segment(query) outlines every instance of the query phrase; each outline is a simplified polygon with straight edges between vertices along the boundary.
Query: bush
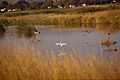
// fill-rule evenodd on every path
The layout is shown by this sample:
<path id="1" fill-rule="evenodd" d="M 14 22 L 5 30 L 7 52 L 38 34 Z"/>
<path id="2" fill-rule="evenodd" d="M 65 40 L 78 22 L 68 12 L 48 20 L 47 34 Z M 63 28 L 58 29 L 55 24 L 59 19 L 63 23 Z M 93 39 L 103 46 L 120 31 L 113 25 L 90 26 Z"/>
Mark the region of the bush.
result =
<path id="1" fill-rule="evenodd" d="M 8 20 L 4 19 L 0 19 L 0 23 L 4 25 L 3 26 L 7 27 L 9 24 Z"/>
<path id="2" fill-rule="evenodd" d="M 0 23 L 0 33 L 5 32 L 5 29 L 2 23 Z"/>
<path id="3" fill-rule="evenodd" d="M 0 19 L 0 32 L 5 32 L 5 26 L 6 28 L 9 24 L 9 22 L 8 21 L 4 19 Z"/>

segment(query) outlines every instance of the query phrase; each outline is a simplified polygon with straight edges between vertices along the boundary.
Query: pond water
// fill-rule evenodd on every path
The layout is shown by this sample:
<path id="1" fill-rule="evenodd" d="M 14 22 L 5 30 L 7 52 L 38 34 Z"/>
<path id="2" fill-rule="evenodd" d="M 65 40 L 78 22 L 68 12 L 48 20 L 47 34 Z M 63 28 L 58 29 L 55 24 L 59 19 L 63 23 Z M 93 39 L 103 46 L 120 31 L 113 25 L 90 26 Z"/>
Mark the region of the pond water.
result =
<path id="1" fill-rule="evenodd" d="M 60 26 L 55 25 L 51 27 L 52 26 L 45 26 L 41 25 L 43 26 L 36 26 L 37 30 L 40 31 L 40 34 L 38 34 L 35 36 L 35 40 L 33 37 L 22 36 L 16 33 L 15 26 L 9 26 L 6 32 L 1 34 L 0 35 L 0 47 L 2 47 L 6 45 L 11 43 L 12 44 L 16 44 L 20 46 L 32 46 L 37 51 L 42 51 L 43 53 L 47 51 L 51 51 L 57 53 L 64 51 L 70 52 L 72 53 L 76 53 L 78 51 L 83 54 L 94 54 L 92 53 L 108 55 L 115 54 L 119 56 L 120 54 L 120 31 L 119 26 L 111 25 L 100 26 L 86 27 L 64 28 L 55 28 Z M 104 42 L 105 44 L 107 40 L 111 42 L 112 43 L 107 43 L 111 45 L 105 45 Z M 102 43 L 103 41 L 103 45 Z M 114 43 L 115 42 L 117 43 Z M 113 43 L 115 44 L 112 44 Z"/>

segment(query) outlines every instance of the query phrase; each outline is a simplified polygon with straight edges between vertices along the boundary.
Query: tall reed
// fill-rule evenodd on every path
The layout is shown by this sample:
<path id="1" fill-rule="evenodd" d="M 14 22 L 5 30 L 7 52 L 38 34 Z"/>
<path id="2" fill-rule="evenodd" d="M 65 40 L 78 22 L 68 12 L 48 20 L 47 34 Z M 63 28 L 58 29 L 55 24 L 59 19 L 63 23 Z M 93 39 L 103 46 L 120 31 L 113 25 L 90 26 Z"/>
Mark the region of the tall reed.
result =
<path id="1" fill-rule="evenodd" d="M 120 64 L 118 56 L 112 56 L 114 57 L 108 60 L 102 60 L 102 58 L 101 57 L 96 55 L 97 54 L 82 57 L 80 53 L 76 53 L 76 56 L 73 56 L 72 53 L 64 52 L 66 55 L 63 56 L 57 55 L 58 53 L 51 52 L 47 52 L 43 55 L 42 56 L 42 52 L 35 52 L 33 47 L 20 47 L 13 45 L 14 46 L 8 45 L 0 49 L 0 79 L 3 80 L 56 80 L 63 79 L 61 80 L 71 79 L 69 80 L 78 79 L 120 79 Z"/>

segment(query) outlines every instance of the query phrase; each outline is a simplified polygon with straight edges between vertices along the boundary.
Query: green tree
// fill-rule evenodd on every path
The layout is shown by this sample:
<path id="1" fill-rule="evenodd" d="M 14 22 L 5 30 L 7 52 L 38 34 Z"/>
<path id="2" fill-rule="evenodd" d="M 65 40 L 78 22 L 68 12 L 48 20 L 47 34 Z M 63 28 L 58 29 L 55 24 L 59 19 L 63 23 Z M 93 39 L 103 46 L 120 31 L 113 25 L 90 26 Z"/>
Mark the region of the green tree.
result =
<path id="1" fill-rule="evenodd" d="M 47 8 L 49 6 L 53 6 L 53 0 L 46 0 L 41 7 L 42 8 Z"/>
<path id="2" fill-rule="evenodd" d="M 31 3 L 30 1 L 30 9 L 39 9 L 40 7 L 40 3 L 36 1 L 32 1 Z"/>
<path id="3" fill-rule="evenodd" d="M 8 6 L 8 2 L 6 1 L 2 1 L 1 8 L 6 8 Z"/>

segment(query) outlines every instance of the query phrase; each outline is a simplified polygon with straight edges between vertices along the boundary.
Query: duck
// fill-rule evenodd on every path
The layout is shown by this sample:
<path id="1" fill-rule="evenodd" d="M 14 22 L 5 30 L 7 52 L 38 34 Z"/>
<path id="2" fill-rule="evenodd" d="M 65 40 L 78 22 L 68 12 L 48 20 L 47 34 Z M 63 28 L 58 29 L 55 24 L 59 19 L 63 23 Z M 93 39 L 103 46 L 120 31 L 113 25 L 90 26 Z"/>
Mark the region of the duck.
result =
<path id="1" fill-rule="evenodd" d="M 87 33 L 91 33 L 93 31 L 89 30 L 83 30 L 80 32 Z"/>
<path id="2" fill-rule="evenodd" d="M 35 27 L 34 25 L 33 27 L 34 31 L 34 35 L 40 34 L 40 30 L 39 32 Z"/>
<path id="3" fill-rule="evenodd" d="M 67 45 L 67 44 L 60 41 L 61 42 L 56 43 L 56 46 L 61 46 L 62 47 Z"/>
<path id="4" fill-rule="evenodd" d="M 118 51 L 115 47 L 114 49 L 109 49 L 106 51 L 113 51 L 117 52 Z"/>
<path id="5" fill-rule="evenodd" d="M 111 35 L 110 31 L 108 34 L 109 35 Z"/>
<path id="6" fill-rule="evenodd" d="M 35 30 L 34 33 L 34 35 L 40 34 L 40 31 Z"/>
<path id="7" fill-rule="evenodd" d="M 108 40 L 104 42 L 101 42 L 101 45 L 105 45 L 109 47 L 109 46 L 117 44 L 117 42 L 115 41 L 110 41 Z"/>

